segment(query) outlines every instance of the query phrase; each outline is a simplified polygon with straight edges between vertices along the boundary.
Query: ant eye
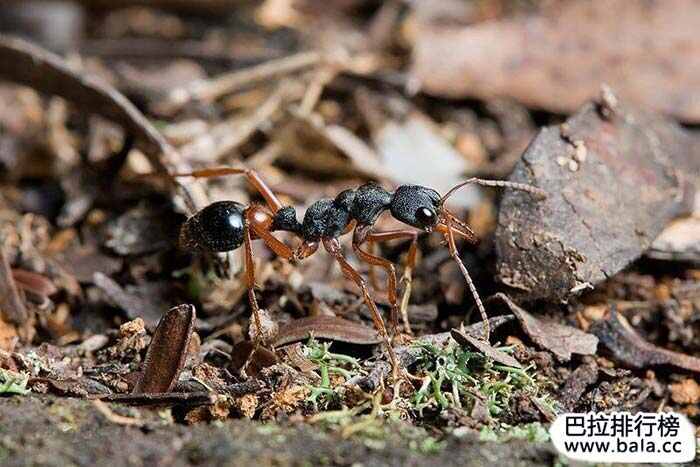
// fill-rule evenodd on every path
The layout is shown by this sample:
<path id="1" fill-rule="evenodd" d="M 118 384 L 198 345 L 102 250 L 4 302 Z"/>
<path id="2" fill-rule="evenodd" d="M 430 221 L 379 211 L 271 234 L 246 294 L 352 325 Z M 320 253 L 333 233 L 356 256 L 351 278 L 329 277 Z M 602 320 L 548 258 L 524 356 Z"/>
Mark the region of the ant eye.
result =
<path id="1" fill-rule="evenodd" d="M 436 215 L 433 211 L 424 207 L 420 207 L 416 212 L 416 219 L 422 224 L 426 226 L 433 225 L 435 223 Z"/>

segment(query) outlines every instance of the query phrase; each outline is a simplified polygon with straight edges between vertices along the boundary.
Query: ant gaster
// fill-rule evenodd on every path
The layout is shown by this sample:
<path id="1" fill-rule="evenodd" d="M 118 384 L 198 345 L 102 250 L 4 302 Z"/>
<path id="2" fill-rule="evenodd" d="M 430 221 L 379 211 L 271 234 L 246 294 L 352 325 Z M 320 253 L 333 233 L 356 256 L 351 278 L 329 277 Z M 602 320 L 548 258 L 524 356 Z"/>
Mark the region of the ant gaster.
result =
<path id="1" fill-rule="evenodd" d="M 444 236 L 451 255 L 458 265 L 473 296 L 484 323 L 487 339 L 489 334 L 488 321 L 484 306 L 466 268 L 460 259 L 455 242 L 455 234 L 476 244 L 477 238 L 473 231 L 445 207 L 446 200 L 458 189 L 468 184 L 518 189 L 543 197 L 545 193 L 541 189 L 519 183 L 472 178 L 460 183 L 443 196 L 433 189 L 418 185 L 401 185 L 392 193 L 375 183 L 368 183 L 356 189 L 345 190 L 332 199 L 320 199 L 306 209 L 303 219 L 299 221 L 294 207 L 284 205 L 254 170 L 242 168 L 221 167 L 174 175 L 204 178 L 236 174 L 243 175 L 265 200 L 265 206 L 255 204 L 247 206 L 234 201 L 215 202 L 200 210 L 183 224 L 180 234 L 181 246 L 191 251 L 226 252 L 244 246 L 246 278 L 251 309 L 258 336 L 262 335 L 260 327 L 259 308 L 254 292 L 255 274 L 251 241 L 259 238 L 278 256 L 294 262 L 302 260 L 316 252 L 320 245 L 337 261 L 343 273 L 359 287 L 376 327 L 388 351 L 395 377 L 399 368 L 384 322 L 370 293 L 366 281 L 344 256 L 338 238 L 353 230 L 352 247 L 359 259 L 369 265 L 383 268 L 387 274 L 388 286 L 387 290 L 394 333 L 397 329 L 399 311 L 396 270 L 392 262 L 362 249 L 364 245 L 398 239 L 411 239 L 406 268 L 412 270 L 415 264 L 417 235 L 421 232 L 438 232 Z M 405 229 L 377 232 L 373 227 L 380 215 L 388 210 L 398 221 L 419 230 Z M 301 246 L 293 249 L 272 234 L 277 231 L 290 232 L 302 240 Z M 409 330 L 406 316 L 403 312 L 404 326 Z M 256 349 L 260 339 L 256 336 Z"/>

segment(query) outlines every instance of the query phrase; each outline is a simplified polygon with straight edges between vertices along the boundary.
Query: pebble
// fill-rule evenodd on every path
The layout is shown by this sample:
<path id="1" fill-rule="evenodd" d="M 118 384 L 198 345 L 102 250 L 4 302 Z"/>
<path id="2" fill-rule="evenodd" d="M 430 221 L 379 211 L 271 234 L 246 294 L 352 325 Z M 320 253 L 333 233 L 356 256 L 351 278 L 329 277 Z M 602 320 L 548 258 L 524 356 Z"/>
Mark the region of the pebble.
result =
<path id="1" fill-rule="evenodd" d="M 577 162 L 582 163 L 586 162 L 587 154 L 587 149 L 583 141 L 578 140 L 574 142 L 575 149 L 574 158 Z"/>

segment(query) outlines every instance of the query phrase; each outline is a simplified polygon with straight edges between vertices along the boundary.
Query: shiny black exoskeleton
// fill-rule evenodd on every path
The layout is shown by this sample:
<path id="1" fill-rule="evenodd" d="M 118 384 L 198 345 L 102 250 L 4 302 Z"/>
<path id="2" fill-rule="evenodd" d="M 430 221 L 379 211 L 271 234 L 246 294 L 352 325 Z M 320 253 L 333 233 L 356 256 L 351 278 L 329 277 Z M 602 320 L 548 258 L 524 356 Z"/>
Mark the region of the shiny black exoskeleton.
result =
<path id="1" fill-rule="evenodd" d="M 219 201 L 209 205 L 187 220 L 183 225 L 180 232 L 180 245 L 187 250 L 204 250 L 214 252 L 222 252 L 235 250 L 243 244 L 244 238 L 244 214 L 246 207 L 240 203 L 233 201 Z"/>
<path id="2" fill-rule="evenodd" d="M 440 195 L 433 189 L 417 185 L 401 185 L 392 194 L 376 183 L 368 183 L 354 190 L 346 190 L 337 195 L 335 199 L 322 199 L 315 202 L 306 210 L 303 220 L 299 222 L 295 209 L 290 206 L 280 209 L 274 216 L 270 231 L 288 231 L 297 234 L 306 242 L 317 242 L 325 238 L 336 238 L 344 234 L 353 220 L 359 225 L 373 225 L 382 213 L 389 210 L 392 216 L 401 222 L 428 232 L 437 224 L 439 216 Z M 245 207 L 239 203 L 227 201 L 213 203 L 200 211 L 186 222 L 181 233 L 181 241 L 184 246 L 194 249 L 202 249 L 218 252 L 235 250 L 243 244 L 244 211 Z"/>

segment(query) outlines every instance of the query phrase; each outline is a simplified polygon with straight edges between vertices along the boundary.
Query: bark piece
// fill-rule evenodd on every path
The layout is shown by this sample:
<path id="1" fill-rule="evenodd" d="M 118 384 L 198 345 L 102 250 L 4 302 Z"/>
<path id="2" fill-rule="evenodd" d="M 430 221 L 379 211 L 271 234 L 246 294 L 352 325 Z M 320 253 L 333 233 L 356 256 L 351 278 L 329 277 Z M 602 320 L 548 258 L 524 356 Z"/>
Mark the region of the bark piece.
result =
<path id="1" fill-rule="evenodd" d="M 162 314 L 162 309 L 168 306 L 164 297 L 170 289 L 168 285 L 162 282 L 156 282 L 146 283 L 139 287 L 131 287 L 123 288 L 116 282 L 108 276 L 97 271 L 93 276 L 93 281 L 96 286 L 105 293 L 109 300 L 122 309 L 130 320 L 141 318 L 145 321 L 146 325 L 149 330 L 153 330 Z"/>
<path id="2" fill-rule="evenodd" d="M 535 14 L 518 16 L 463 26 L 453 20 L 450 25 L 443 21 L 428 20 L 421 22 L 413 53 L 414 58 L 413 73 L 423 90 L 431 94 L 453 98 L 472 97 L 486 99 L 498 96 L 513 98 L 527 105 L 561 113 L 572 112 L 596 94 L 601 83 L 607 83 L 617 89 L 624 100 L 691 122 L 700 122 L 700 37 L 697 33 L 697 25 L 700 20 L 700 3 L 690 0 L 668 0 L 660 3 L 643 0 L 599 0 L 594 2 L 557 2 Z"/>
<path id="3" fill-rule="evenodd" d="M 214 403 L 215 395 L 208 392 L 201 391 L 199 392 L 170 392 L 160 393 L 118 394 L 100 395 L 94 399 L 111 402 L 117 402 L 137 406 L 170 406 L 174 405 L 183 406 L 189 406 L 210 405 Z"/>
<path id="4" fill-rule="evenodd" d="M 191 305 L 180 305 L 169 310 L 163 317 L 159 323 L 154 334 L 145 359 L 143 373 L 134 389 L 132 394 L 153 394 L 170 392 L 177 382 L 180 373 L 186 361 L 189 344 L 196 318 L 195 308 Z"/>
<path id="5" fill-rule="evenodd" d="M 527 299 L 563 300 L 610 277 L 628 265 L 646 251 L 663 228 L 675 217 L 689 210 L 693 190 L 681 173 L 695 169 L 700 159 L 700 146 L 692 136 L 677 125 L 654 114 L 631 110 L 620 105 L 609 90 L 605 89 L 598 103 L 587 104 L 563 124 L 542 129 L 526 151 L 510 177 L 511 181 L 529 183 L 545 190 L 549 196 L 542 202 L 522 193 L 507 189 L 502 201 L 496 237 L 499 276 L 502 282 L 521 291 Z"/>
<path id="6" fill-rule="evenodd" d="M 275 353 L 261 346 L 259 346 L 256 350 L 246 371 L 247 375 L 255 377 L 259 374 L 262 369 L 279 363 L 279 360 Z M 229 368 L 234 374 L 238 374 L 249 357 L 254 347 L 254 343 L 250 341 L 242 341 L 233 346 Z"/>
<path id="7" fill-rule="evenodd" d="M 22 325 L 26 323 L 29 318 L 29 315 L 20 294 L 12 271 L 2 248 L 0 248 L 0 311 L 10 323 L 17 325 Z"/>
<path id="8" fill-rule="evenodd" d="M 679 382 L 669 385 L 672 400 L 677 403 L 682 404 L 698 404 L 700 401 L 700 386 L 694 379 L 686 378 Z"/>
<path id="9" fill-rule="evenodd" d="M 599 377 L 599 370 L 596 361 L 591 361 L 582 364 L 575 370 L 569 376 L 565 381 L 559 396 L 559 400 L 568 411 L 573 411 L 581 397 L 587 388 L 597 382 Z"/>

